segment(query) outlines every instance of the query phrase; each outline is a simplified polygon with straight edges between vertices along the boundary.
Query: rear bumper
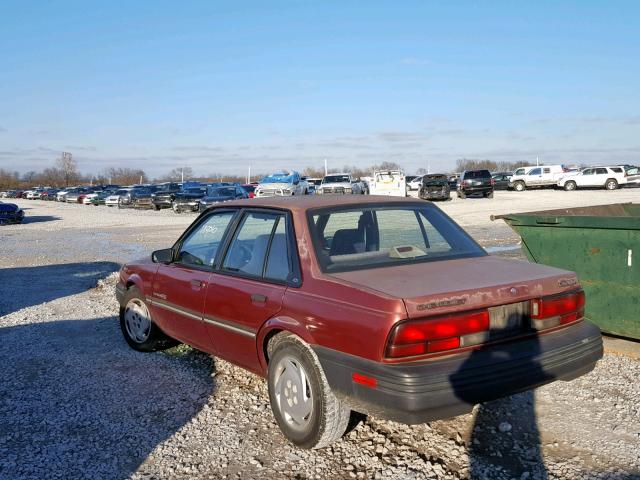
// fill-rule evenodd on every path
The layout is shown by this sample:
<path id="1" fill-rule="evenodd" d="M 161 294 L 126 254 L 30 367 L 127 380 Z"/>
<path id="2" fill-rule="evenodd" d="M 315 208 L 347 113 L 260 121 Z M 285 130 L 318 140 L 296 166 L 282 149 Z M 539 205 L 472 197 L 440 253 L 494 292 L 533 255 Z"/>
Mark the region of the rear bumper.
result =
<path id="1" fill-rule="evenodd" d="M 466 194 L 483 193 L 488 193 L 492 191 L 493 191 L 493 186 L 466 186 L 463 188 L 458 187 L 458 192 Z"/>
<path id="2" fill-rule="evenodd" d="M 538 387 L 556 380 L 571 380 L 592 370 L 603 352 L 600 330 L 586 320 L 575 325 L 547 334 L 514 342 L 495 345 L 468 353 L 409 364 L 387 364 L 371 361 L 318 346 L 314 347 L 332 390 L 356 411 L 407 424 L 416 424 L 468 413 L 474 405 Z M 353 382 L 352 373 L 357 373 L 376 379 L 377 385 L 372 388 Z"/>

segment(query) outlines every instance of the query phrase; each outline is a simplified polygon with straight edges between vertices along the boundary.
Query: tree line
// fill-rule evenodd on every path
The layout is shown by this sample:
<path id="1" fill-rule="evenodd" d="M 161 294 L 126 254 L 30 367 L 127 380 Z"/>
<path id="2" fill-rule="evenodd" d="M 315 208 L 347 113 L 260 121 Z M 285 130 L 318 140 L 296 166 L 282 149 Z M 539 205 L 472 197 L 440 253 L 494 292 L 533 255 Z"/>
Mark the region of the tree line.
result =
<path id="1" fill-rule="evenodd" d="M 21 174 L 16 171 L 11 171 L 0 168 L 0 189 L 15 189 L 32 187 L 37 185 L 62 188 L 82 184 L 106 184 L 129 185 L 143 183 L 148 183 L 150 179 L 143 169 L 123 167 L 110 167 L 99 173 L 90 175 L 80 173 L 75 160 L 70 156 L 62 156 L 55 161 L 53 167 L 48 167 L 39 172 L 29 171 Z M 206 182 L 219 182 L 223 181 L 244 183 L 248 179 L 243 175 L 233 175 L 217 173 L 210 173 L 206 175 L 195 175 L 191 167 L 175 168 L 163 175 L 152 179 L 157 182 L 178 182 L 183 180 Z M 513 172 L 516 168 L 530 164 L 526 162 L 498 162 L 486 159 L 469 159 L 464 158 L 456 160 L 455 172 L 461 172 L 465 170 L 486 169 L 493 171 Z M 394 162 L 383 162 L 366 167 L 359 167 L 352 165 L 345 165 L 341 168 L 331 168 L 329 173 L 348 173 L 357 178 L 370 176 L 374 170 L 384 170 L 403 169 L 400 165 Z M 321 178 L 325 175 L 324 167 L 308 166 L 301 170 L 302 175 L 313 178 Z M 267 173 L 255 173 L 250 180 L 254 181 L 264 177 Z M 421 167 L 415 172 L 418 176 L 427 173 L 427 168 Z M 448 172 L 431 172 L 435 173 L 450 173 Z"/>

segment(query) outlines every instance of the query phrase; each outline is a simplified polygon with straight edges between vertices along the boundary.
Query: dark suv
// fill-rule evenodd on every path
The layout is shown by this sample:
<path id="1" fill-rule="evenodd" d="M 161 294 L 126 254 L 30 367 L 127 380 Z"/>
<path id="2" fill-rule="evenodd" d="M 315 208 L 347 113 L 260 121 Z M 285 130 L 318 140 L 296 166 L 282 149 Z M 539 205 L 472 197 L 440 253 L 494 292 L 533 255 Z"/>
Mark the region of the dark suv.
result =
<path id="1" fill-rule="evenodd" d="M 476 194 L 480 194 L 484 197 L 491 198 L 493 197 L 493 186 L 494 182 L 492 178 L 491 173 L 487 170 L 467 170 L 462 173 L 457 188 L 457 196 L 463 199 L 470 195 Z"/>

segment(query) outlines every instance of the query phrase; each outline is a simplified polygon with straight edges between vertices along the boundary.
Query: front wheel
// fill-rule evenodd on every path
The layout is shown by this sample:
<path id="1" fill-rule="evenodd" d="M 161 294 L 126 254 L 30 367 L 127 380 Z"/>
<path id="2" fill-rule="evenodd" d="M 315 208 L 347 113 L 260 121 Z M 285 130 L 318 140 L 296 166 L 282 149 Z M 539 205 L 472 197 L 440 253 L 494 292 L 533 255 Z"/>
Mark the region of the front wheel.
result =
<path id="1" fill-rule="evenodd" d="M 271 341 L 269 349 L 271 353 L 268 372 L 268 387 L 271 406 L 276 420 L 285 437 L 300 448 L 313 449 L 322 448 L 341 438 L 346 430 L 350 416 L 350 409 L 333 394 L 315 352 L 296 335 L 278 335 Z"/>
<path id="2" fill-rule="evenodd" d="M 614 190 L 618 188 L 618 184 L 616 180 L 614 179 L 608 179 L 605 184 L 605 188 L 608 190 Z"/>
<path id="3" fill-rule="evenodd" d="M 524 191 L 526 188 L 525 183 L 520 181 L 519 181 L 514 184 L 514 189 L 519 192 Z"/>
<path id="4" fill-rule="evenodd" d="M 567 181 L 564 186 L 564 190 L 567 191 L 571 191 L 576 190 L 577 186 L 576 182 L 574 181 Z"/>
<path id="5" fill-rule="evenodd" d="M 148 352 L 170 348 L 178 344 L 178 342 L 164 334 L 157 325 L 153 322 L 148 308 L 144 300 L 144 297 L 136 287 L 130 287 L 124 301 L 125 306 L 120 308 L 120 324 L 123 335 L 129 346 L 136 350 L 144 352 Z"/>

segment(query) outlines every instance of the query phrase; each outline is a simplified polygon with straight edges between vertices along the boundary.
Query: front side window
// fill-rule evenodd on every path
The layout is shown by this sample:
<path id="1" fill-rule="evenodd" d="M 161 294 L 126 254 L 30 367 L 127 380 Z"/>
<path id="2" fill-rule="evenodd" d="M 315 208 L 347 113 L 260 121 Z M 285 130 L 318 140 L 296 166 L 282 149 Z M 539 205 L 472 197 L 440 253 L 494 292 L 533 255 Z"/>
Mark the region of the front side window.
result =
<path id="1" fill-rule="evenodd" d="M 195 228 L 182 243 L 177 258 L 177 262 L 188 266 L 207 267 L 213 267 L 216 255 L 221 242 L 228 227 L 235 213 L 230 211 L 211 214 Z"/>
<path id="2" fill-rule="evenodd" d="M 608 174 L 608 172 L 606 168 L 597 168 L 595 171 L 596 174 L 600 175 L 604 175 Z"/>
<path id="3" fill-rule="evenodd" d="M 583 175 L 592 175 L 594 172 L 594 170 L 592 169 L 586 169 L 583 171 Z"/>
<path id="4" fill-rule="evenodd" d="M 323 271 L 334 272 L 381 267 L 407 263 L 416 263 L 457 258 L 483 256 L 487 254 L 464 231 L 438 209 L 430 205 L 421 205 L 405 206 L 364 206 L 360 208 L 340 209 L 327 209 L 313 212 L 309 219 L 317 257 Z"/>
<path id="5" fill-rule="evenodd" d="M 268 278 L 273 280 L 286 281 L 291 270 L 289 250 L 286 231 L 287 219 L 284 214 L 265 212 L 249 212 L 243 218 L 233 238 L 223 263 L 223 269 L 245 275 Z"/>

